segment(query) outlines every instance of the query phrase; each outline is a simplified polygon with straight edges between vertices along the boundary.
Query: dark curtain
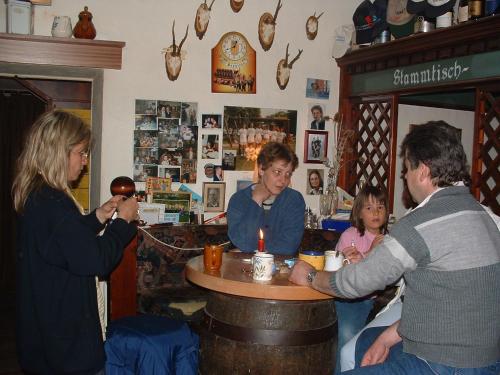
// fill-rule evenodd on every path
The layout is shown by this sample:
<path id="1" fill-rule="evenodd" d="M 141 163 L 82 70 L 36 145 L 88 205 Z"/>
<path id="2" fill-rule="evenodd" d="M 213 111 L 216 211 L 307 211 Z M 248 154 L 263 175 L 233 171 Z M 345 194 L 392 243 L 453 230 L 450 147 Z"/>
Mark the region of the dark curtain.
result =
<path id="1" fill-rule="evenodd" d="M 22 148 L 24 136 L 36 118 L 46 110 L 46 104 L 31 94 L 22 92 L 0 92 L 0 150 L 1 154 L 0 169 L 0 284 L 0 290 L 7 291 L 15 290 L 15 260 L 16 216 L 12 206 L 11 191 L 12 182 L 15 171 L 15 164 Z"/>

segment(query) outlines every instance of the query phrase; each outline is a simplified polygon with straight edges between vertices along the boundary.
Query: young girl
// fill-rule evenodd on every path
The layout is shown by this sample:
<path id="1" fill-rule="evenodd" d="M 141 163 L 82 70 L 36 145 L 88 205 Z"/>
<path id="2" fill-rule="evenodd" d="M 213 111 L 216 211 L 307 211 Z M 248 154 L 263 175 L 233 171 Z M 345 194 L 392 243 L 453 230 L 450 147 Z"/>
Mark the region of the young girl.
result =
<path id="1" fill-rule="evenodd" d="M 367 256 L 371 250 L 383 240 L 383 235 L 387 232 L 388 210 L 388 201 L 384 192 L 376 187 L 365 185 L 359 192 L 354 201 L 350 219 L 352 226 L 343 232 L 336 246 L 336 250 L 342 251 L 347 259 L 352 263 L 358 262 Z M 363 299 L 351 300 L 344 300 L 336 299 L 335 303 L 338 321 L 338 337 L 336 373 L 340 373 L 340 348 L 364 327 L 367 318 L 373 306 L 373 299 L 367 297 Z"/>

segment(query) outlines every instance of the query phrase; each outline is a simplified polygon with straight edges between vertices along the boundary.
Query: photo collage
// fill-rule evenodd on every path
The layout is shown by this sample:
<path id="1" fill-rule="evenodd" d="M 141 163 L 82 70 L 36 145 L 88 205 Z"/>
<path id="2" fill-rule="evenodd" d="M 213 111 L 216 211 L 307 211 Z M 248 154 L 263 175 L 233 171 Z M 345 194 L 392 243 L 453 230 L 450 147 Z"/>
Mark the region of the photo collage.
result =
<path id="1" fill-rule="evenodd" d="M 198 128 L 197 119 L 197 103 L 156 100 L 148 100 L 136 99 L 135 105 L 134 150 L 134 181 L 143 182 L 149 177 L 171 178 L 173 182 L 196 183 L 197 173 Z"/>

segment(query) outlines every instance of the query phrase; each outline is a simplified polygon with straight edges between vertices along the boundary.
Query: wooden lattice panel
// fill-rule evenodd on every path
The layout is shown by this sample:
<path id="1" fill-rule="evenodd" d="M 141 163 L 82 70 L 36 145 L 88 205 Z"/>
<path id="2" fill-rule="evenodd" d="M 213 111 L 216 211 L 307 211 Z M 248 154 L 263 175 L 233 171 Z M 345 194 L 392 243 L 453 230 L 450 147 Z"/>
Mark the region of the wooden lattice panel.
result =
<path id="1" fill-rule="evenodd" d="M 358 114 L 357 119 L 356 138 L 354 143 L 356 157 L 354 162 L 353 171 L 355 174 L 354 185 L 349 187 L 349 191 L 356 191 L 362 181 L 375 186 L 379 186 L 388 189 L 389 185 L 390 168 L 391 162 L 390 158 L 391 148 L 391 102 L 383 101 L 376 101 L 374 102 L 366 102 L 360 103 L 357 109 Z"/>
<path id="2" fill-rule="evenodd" d="M 500 101 L 498 93 L 494 93 L 487 91 L 481 91 L 480 98 L 482 112 L 479 123 L 479 134 L 477 135 L 478 145 L 478 154 L 477 163 L 475 171 L 480 173 L 473 174 L 473 185 L 475 189 L 476 196 L 482 204 L 488 206 L 498 215 L 500 215 L 500 113 Z"/>

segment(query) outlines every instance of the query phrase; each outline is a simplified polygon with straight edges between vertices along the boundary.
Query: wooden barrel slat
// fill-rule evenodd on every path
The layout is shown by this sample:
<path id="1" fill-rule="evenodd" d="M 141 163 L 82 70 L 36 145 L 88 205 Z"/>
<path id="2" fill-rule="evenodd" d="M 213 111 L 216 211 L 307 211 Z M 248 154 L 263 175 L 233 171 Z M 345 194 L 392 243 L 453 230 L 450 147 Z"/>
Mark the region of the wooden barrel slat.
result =
<path id="1" fill-rule="evenodd" d="M 207 315 L 224 326 L 221 331 L 205 329 L 200 330 L 201 345 L 200 352 L 200 373 L 205 374 L 293 374 L 308 375 L 326 374 L 331 375 L 334 371 L 337 340 L 337 323 L 333 300 L 293 301 L 283 301 L 249 298 L 210 292 L 206 308 Z M 282 334 L 289 337 L 289 342 L 278 345 L 268 345 L 246 341 L 234 336 L 252 330 L 259 341 L 273 340 L 265 337 L 266 330 L 279 332 L 278 336 Z M 289 345 L 302 341 L 306 335 L 309 345 Z M 235 333 L 228 333 L 233 325 Z M 316 338 L 309 331 L 319 333 Z"/>

